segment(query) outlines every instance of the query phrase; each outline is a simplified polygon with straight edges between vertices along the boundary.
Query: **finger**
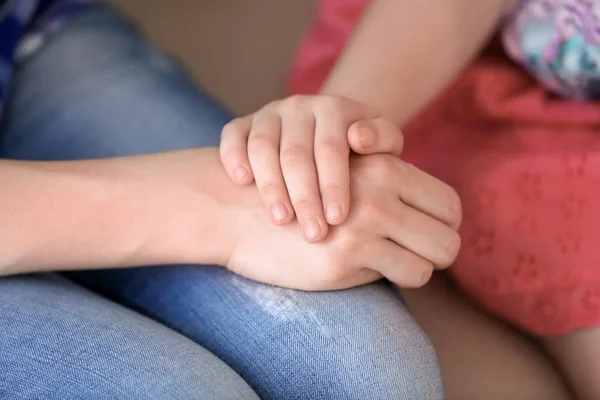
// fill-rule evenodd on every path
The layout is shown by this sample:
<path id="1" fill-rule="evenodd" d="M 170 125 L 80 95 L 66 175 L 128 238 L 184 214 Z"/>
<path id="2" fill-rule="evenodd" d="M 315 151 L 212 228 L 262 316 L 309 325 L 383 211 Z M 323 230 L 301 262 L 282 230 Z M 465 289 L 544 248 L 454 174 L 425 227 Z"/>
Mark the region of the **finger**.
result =
<path id="1" fill-rule="evenodd" d="M 281 110 L 282 130 L 280 153 L 281 166 L 286 186 L 299 223 L 302 228 L 305 240 L 314 244 L 324 238 L 327 232 L 327 224 L 324 217 L 320 196 L 314 156 L 314 139 L 315 119 L 313 113 L 308 107 L 304 110 L 300 107 L 295 106 Z"/>
<path id="2" fill-rule="evenodd" d="M 332 284 L 328 285 L 326 290 L 341 290 L 348 289 L 374 282 L 383 278 L 380 273 L 372 269 L 364 267 L 366 268 L 361 268 L 356 271 L 348 276 Z"/>
<path id="3" fill-rule="evenodd" d="M 264 109 L 254 116 L 250 133 L 248 139 L 248 154 L 249 160 L 259 192 L 273 223 L 280 225 L 290 222 L 294 214 L 280 166 L 279 153 L 281 130 L 281 121 L 278 113 L 273 109 Z"/>
<path id="4" fill-rule="evenodd" d="M 433 264 L 429 261 L 387 239 L 383 239 L 373 244 L 368 253 L 370 255 L 365 260 L 361 260 L 365 266 L 376 271 L 390 281 L 399 286 L 405 288 L 417 288 L 426 284 L 431 277 L 434 270 Z"/>
<path id="5" fill-rule="evenodd" d="M 250 133 L 253 115 L 249 115 L 245 117 L 235 119 L 224 126 L 222 130 L 219 150 L 222 163 L 227 173 L 235 183 L 244 185 L 253 182 L 253 176 L 248 157 L 248 137 Z"/>
<path id="6" fill-rule="evenodd" d="M 394 242 L 430 262 L 440 268 L 445 268 L 451 265 L 457 257 L 460 246 L 460 238 L 457 232 L 449 226 L 430 216 L 401 202 L 396 202 L 386 215 L 386 221 L 380 224 L 382 228 L 382 234 Z"/>
<path id="7" fill-rule="evenodd" d="M 347 125 L 335 115 L 316 109 L 315 114 L 316 119 L 315 138 L 315 162 L 317 169 L 319 188 L 326 219 L 329 224 L 334 225 L 340 224 L 347 218 L 350 202 L 350 172 L 349 159 L 350 149 L 346 138 Z"/>
<path id="8" fill-rule="evenodd" d="M 462 214 L 460 198 L 455 190 L 447 184 L 427 173 L 399 159 L 394 161 L 396 168 L 394 176 L 389 180 L 403 202 L 441 221 L 456 230 L 459 228 L 462 218 Z"/>
<path id="9" fill-rule="evenodd" d="M 348 141 L 353 151 L 360 154 L 388 153 L 400 156 L 403 150 L 404 137 L 399 127 L 386 119 L 382 118 L 371 119 L 367 119 L 356 122 L 350 126 L 347 133 Z"/>

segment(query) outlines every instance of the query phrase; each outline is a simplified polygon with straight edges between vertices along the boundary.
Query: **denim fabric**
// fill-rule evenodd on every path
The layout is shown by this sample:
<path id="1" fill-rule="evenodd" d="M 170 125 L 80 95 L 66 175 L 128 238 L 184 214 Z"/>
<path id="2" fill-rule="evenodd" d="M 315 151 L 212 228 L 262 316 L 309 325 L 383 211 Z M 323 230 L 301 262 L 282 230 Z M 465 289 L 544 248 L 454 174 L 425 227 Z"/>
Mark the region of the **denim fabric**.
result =
<path id="1" fill-rule="evenodd" d="M 0 354 L 11 354 L 0 359 L 0 388 L 23 398 L 45 398 L 45 381 L 56 383 L 63 398 L 81 398 L 93 387 L 106 394 L 111 387 L 131 391 L 134 400 L 137 393 L 167 393 L 164 397 L 214 399 L 252 396 L 235 377 L 236 372 L 261 398 L 289 400 L 383 399 L 406 400 L 438 400 L 443 398 L 441 380 L 433 348 L 392 287 L 382 282 L 340 292 L 310 293 L 278 288 L 246 280 L 216 266 L 161 266 L 135 269 L 71 273 L 64 275 L 73 283 L 28 285 L 47 278 L 38 277 L 5 279 L 0 290 L 0 322 L 0 338 L 28 337 L 2 346 Z M 97 6 L 72 18 L 57 36 L 18 66 L 1 128 L 0 156 L 14 159 L 59 160 L 105 157 L 218 145 L 221 126 L 230 118 L 228 113 L 194 86 L 179 66 L 141 37 L 134 27 L 107 7 Z M 95 357 L 116 355 L 107 362 L 96 361 L 111 367 L 97 368 Z M 65 301 L 61 309 L 45 297 L 59 296 Z M 228 397 L 215 394 L 224 385 L 232 386 Z M 176 387 L 186 393 L 197 391 L 196 397 L 169 393 Z M 203 348 L 223 361 L 232 370 L 227 372 Z M 19 370 L 8 368 L 10 360 L 21 359 Z M 55 363 L 64 363 L 72 367 L 55 371 Z M 85 303 L 88 311 L 70 312 L 69 302 L 76 311 Z M 72 351 L 59 343 L 78 344 Z M 138 376 L 130 381 L 113 377 Z M 71 325 L 84 325 L 86 329 L 70 329 Z M 44 324 L 44 329 L 30 329 L 37 324 Z M 63 350 L 78 357 L 64 357 Z M 145 333 L 145 323 L 153 328 Z M 124 311 L 124 306 L 138 313 Z"/>
<path id="2" fill-rule="evenodd" d="M 227 399 L 235 400 L 258 399 L 248 385 L 232 370 L 219 359 L 192 341 L 162 325 L 62 278 L 47 275 L 0 279 L 0 400 L 25 400 L 115 399 L 132 400 Z"/>
<path id="3" fill-rule="evenodd" d="M 89 5 L 96 0 L 0 0 L 0 118 L 1 120 L 5 90 L 11 78 L 11 74 L 14 58 L 18 57 L 19 47 L 28 47 L 21 40 L 24 35 L 30 33 L 30 38 L 35 37 L 36 42 L 43 41 L 60 28 L 61 23 L 73 13 Z"/>

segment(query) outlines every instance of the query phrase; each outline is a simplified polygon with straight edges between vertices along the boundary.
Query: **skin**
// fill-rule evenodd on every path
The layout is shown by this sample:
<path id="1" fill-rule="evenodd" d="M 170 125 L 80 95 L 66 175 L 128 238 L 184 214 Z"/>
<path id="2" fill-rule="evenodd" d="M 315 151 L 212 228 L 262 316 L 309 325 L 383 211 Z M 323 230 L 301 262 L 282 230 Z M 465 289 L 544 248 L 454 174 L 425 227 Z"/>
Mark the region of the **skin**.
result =
<path id="1" fill-rule="evenodd" d="M 26 162 L 7 160 L 0 161 L 0 178 L 5 188 L 0 197 L 0 213 L 3 223 L 0 232 L 0 275 L 45 271 L 91 268 L 112 268 L 136 265 L 184 262 L 222 263 L 226 260 L 227 242 L 231 228 L 219 223 L 212 214 L 198 211 L 204 208 L 217 212 L 223 208 L 219 203 L 229 197 L 228 187 L 221 188 L 206 171 L 210 170 L 214 151 L 199 150 L 119 159 L 64 162 Z M 206 246 L 194 246 L 198 240 L 208 241 Z M 192 173 L 184 169 L 194 169 L 200 172 Z"/>
<path id="2" fill-rule="evenodd" d="M 346 219 L 349 211 L 350 195 L 349 155 L 351 149 L 362 154 L 371 154 L 380 152 L 401 155 L 403 138 L 397 126 L 385 119 L 378 118 L 378 114 L 360 103 L 338 96 L 294 96 L 272 102 L 251 115 L 234 120 L 223 129 L 220 150 L 222 161 L 231 178 L 236 182 L 243 185 L 255 182 L 273 222 L 278 225 L 284 225 L 292 221 L 295 215 L 303 230 L 303 235 L 308 242 L 315 243 L 325 239 L 330 225 L 338 225 Z"/>
<path id="3" fill-rule="evenodd" d="M 262 189 L 261 194 L 268 209 L 283 207 L 285 211 L 281 218 L 274 217 L 276 223 L 286 223 L 292 220 L 294 211 L 301 224 L 317 228 L 306 229 L 305 240 L 316 243 L 326 236 L 327 224 L 336 225 L 343 222 L 349 207 L 348 168 L 348 135 L 358 136 L 359 126 L 368 126 L 376 121 L 392 126 L 400 126 L 427 104 L 472 60 L 491 35 L 506 5 L 504 0 L 452 0 L 441 2 L 434 0 L 373 0 L 350 42 L 322 89 L 321 96 L 295 96 L 274 102 L 244 118 L 252 121 L 250 130 L 247 121 L 236 120 L 223 131 L 222 160 L 232 179 L 240 184 L 248 184 L 254 179 Z M 328 207 L 342 209 L 327 219 Z M 396 35 L 398 26 L 410 34 Z M 373 62 L 373 54 L 386 54 Z M 363 147 L 352 148 L 362 154 Z M 414 32 L 427 33 L 418 36 Z M 443 46 L 438 38 L 444 38 Z"/>
<path id="4" fill-rule="evenodd" d="M 562 370 L 574 389 L 576 396 L 575 398 L 581 400 L 594 400 L 600 398 L 600 383 L 598 379 L 600 372 L 600 328 L 595 328 L 578 331 L 565 336 L 553 338 L 542 338 L 542 342 L 548 351 L 560 365 Z"/>
<path id="5" fill-rule="evenodd" d="M 354 156 L 350 162 L 351 181 L 357 204 L 344 225 L 332 229 L 326 241 L 313 245 L 303 240 L 296 223 L 278 227 L 271 223 L 255 186 L 238 186 L 229 180 L 221 164 L 217 149 L 195 149 L 185 151 L 112 159 L 65 162 L 38 162 L 0 161 L 0 177 L 4 188 L 0 201 L 0 216 L 3 222 L 0 241 L 0 275 L 45 271 L 122 267 L 177 263 L 216 264 L 225 266 L 234 272 L 257 281 L 304 290 L 332 290 L 353 287 L 385 277 L 402 286 L 417 287 L 428 281 L 434 268 L 430 258 L 443 268 L 453 262 L 459 247 L 458 234 L 450 226 L 459 222 L 460 213 L 445 206 L 459 202 L 455 192 L 447 185 L 390 155 Z M 387 184 L 391 176 L 400 177 L 395 185 Z M 423 192 L 433 194 L 424 198 Z"/>
<path id="6" fill-rule="evenodd" d="M 545 354 L 538 343 L 481 310 L 461 294 L 444 274 L 436 274 L 428 285 L 418 290 L 403 290 L 402 295 L 418 323 L 428 334 L 435 348 L 441 368 L 447 400 L 499 400 L 512 399 L 543 400 L 566 400 L 573 399 L 572 395 L 550 357 Z"/>
<path id="7" fill-rule="evenodd" d="M 322 89 L 320 100 L 296 98 L 280 117 L 290 121 L 261 130 L 259 137 L 269 137 L 269 148 L 256 148 L 242 130 L 235 132 L 224 132 L 224 136 L 239 135 L 239 140 L 228 149 L 223 161 L 229 173 L 239 166 L 249 171 L 249 175 L 237 183 L 246 184 L 254 179 L 258 182 L 268 182 L 273 191 L 261 196 L 267 207 L 277 203 L 286 204 L 286 217 L 273 222 L 282 225 L 292 220 L 292 212 L 303 223 L 311 219 L 318 221 L 320 230 L 317 235 L 304 234 L 307 241 L 316 243 L 328 237 L 325 224 L 343 226 L 343 216 L 357 205 L 347 186 L 347 165 L 348 148 L 339 142 L 346 136 L 353 151 L 363 153 L 365 149 L 352 140 L 357 131 L 354 124 L 371 125 L 374 118 L 387 124 L 402 126 L 434 98 L 471 62 L 495 31 L 501 18 L 514 4 L 515 0 L 450 0 L 446 1 L 372 0 L 336 66 Z M 469 305 L 454 288 L 434 285 L 427 290 L 428 297 L 404 293 L 442 357 L 442 370 L 451 399 L 493 399 L 493 393 L 507 393 L 507 388 L 514 388 L 510 398 L 569 398 L 568 391 L 557 376 L 557 370 L 544 351 L 544 347 L 561 366 L 560 370 L 581 399 L 600 399 L 600 390 L 592 377 L 600 376 L 600 364 L 582 355 L 600 339 L 597 329 L 556 339 L 536 338 L 545 347 L 532 345 L 529 339 Z M 460 327 L 425 323 L 434 315 L 453 315 L 470 323 Z M 311 104 L 312 123 L 299 123 L 296 130 L 291 113 L 304 110 L 299 104 Z M 327 218 L 327 204 L 339 201 L 344 211 L 341 218 Z M 464 338 L 478 332 L 483 336 L 496 338 L 477 346 Z M 515 372 L 524 365 L 528 365 L 533 374 L 529 380 Z M 251 162 L 259 153 L 263 164 L 256 170 Z M 328 139 L 324 142 L 322 131 L 314 127 L 328 125 Z M 489 357 L 470 357 L 475 347 Z M 332 113 L 344 117 L 335 124 L 328 121 Z M 287 144 L 294 143 L 295 155 L 289 158 Z M 333 113 L 329 96 L 337 100 L 337 108 Z M 290 159 L 302 168 L 290 168 Z M 345 208 L 350 197 L 352 201 L 348 212 Z M 497 373 L 504 379 L 490 379 Z M 374 152 L 387 152 L 382 149 L 370 148 Z M 472 388 L 467 397 L 463 388 Z M 322 174 L 327 185 L 320 185 Z M 270 175 L 266 171 L 279 171 Z"/>

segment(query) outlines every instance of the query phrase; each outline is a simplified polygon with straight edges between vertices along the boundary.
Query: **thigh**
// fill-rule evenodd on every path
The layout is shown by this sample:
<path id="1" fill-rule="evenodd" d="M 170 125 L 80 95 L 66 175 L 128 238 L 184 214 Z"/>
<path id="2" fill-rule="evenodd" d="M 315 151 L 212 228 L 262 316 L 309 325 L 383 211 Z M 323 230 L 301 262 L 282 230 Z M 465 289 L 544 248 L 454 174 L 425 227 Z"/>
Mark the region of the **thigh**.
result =
<path id="1" fill-rule="evenodd" d="M 17 66 L 5 107 L 1 127 L 0 156 L 13 159 L 62 160 L 112 157 L 219 145 L 221 127 L 229 120 L 229 115 L 208 95 L 197 89 L 178 64 L 143 38 L 135 28 L 107 6 L 96 6 L 70 18 L 63 28 L 46 43 L 21 61 Z"/>
<path id="2" fill-rule="evenodd" d="M 6 278 L 0 280 L 0 387 L 0 399 L 54 399 L 58 398 L 131 399 L 244 399 L 257 398 L 246 383 L 218 358 L 180 334 L 61 278 L 48 275 Z"/>
<path id="3" fill-rule="evenodd" d="M 568 379 L 579 400 L 594 400 L 600 398 L 600 382 L 598 378 L 600 375 L 600 327 L 582 330 L 560 337 L 543 339 L 545 346 L 555 359 Z"/>
<path id="4" fill-rule="evenodd" d="M 403 291 L 404 297 L 416 319 L 430 336 L 440 361 L 441 370 L 448 400 L 480 400 L 528 399 L 537 400 L 567 400 L 571 398 L 559 374 L 541 348 L 532 341 L 471 305 L 442 275 L 437 275 L 427 287 L 417 290 Z"/>
<path id="5" fill-rule="evenodd" d="M 171 266 L 141 269 L 89 272 L 70 274 L 71 278 L 146 314 L 183 333 L 218 356 L 240 374 L 265 399 L 410 399 L 437 400 L 442 398 L 441 382 L 433 349 L 398 297 L 388 286 L 381 284 L 335 293 L 305 293 L 271 287 L 242 279 L 219 267 Z M 40 51 L 19 67 L 6 112 L 2 148 L 2 156 L 23 159 L 71 159 L 136 154 L 198 146 L 218 146 L 220 128 L 228 119 L 227 114 L 196 89 L 177 65 L 144 41 L 132 27 L 108 9 L 99 8 L 83 13 L 66 25 L 62 32 Z M 51 77 L 39 75 L 47 70 Z"/>
<path id="6" fill-rule="evenodd" d="M 441 400 L 443 395 L 436 357 L 429 341 L 408 312 L 400 298 L 390 286 L 383 282 L 345 291 L 312 293 L 273 287 L 250 281 L 235 275 L 220 267 L 191 267 L 160 267 L 134 270 L 93 272 L 76 275 L 76 279 L 94 289 L 178 330 L 215 354 L 235 370 L 265 399 L 358 399 Z"/>

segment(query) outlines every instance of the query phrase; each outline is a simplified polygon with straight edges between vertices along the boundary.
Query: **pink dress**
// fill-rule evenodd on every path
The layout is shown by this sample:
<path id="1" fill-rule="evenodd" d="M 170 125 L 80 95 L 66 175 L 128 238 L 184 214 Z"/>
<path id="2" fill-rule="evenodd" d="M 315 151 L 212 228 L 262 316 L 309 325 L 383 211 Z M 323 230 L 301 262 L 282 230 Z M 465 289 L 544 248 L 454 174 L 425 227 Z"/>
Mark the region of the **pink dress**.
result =
<path id="1" fill-rule="evenodd" d="M 455 187 L 463 199 L 464 221 L 461 231 L 463 246 L 451 273 L 458 285 L 484 308 L 534 335 L 555 336 L 600 325 L 600 101 L 594 100 L 598 94 L 600 59 L 594 60 L 597 48 L 591 45 L 599 36 L 581 34 L 598 21 L 593 0 L 524 0 L 506 20 L 500 41 L 495 41 L 477 61 L 442 95 L 426 110 L 405 127 L 406 141 L 405 158 Z M 331 69 L 368 0 L 324 0 L 314 25 L 300 48 L 291 76 L 290 91 L 294 93 L 316 93 Z M 590 20 L 572 25 L 573 6 L 584 7 L 582 15 Z M 589 99 L 583 103 L 573 98 Z"/>

